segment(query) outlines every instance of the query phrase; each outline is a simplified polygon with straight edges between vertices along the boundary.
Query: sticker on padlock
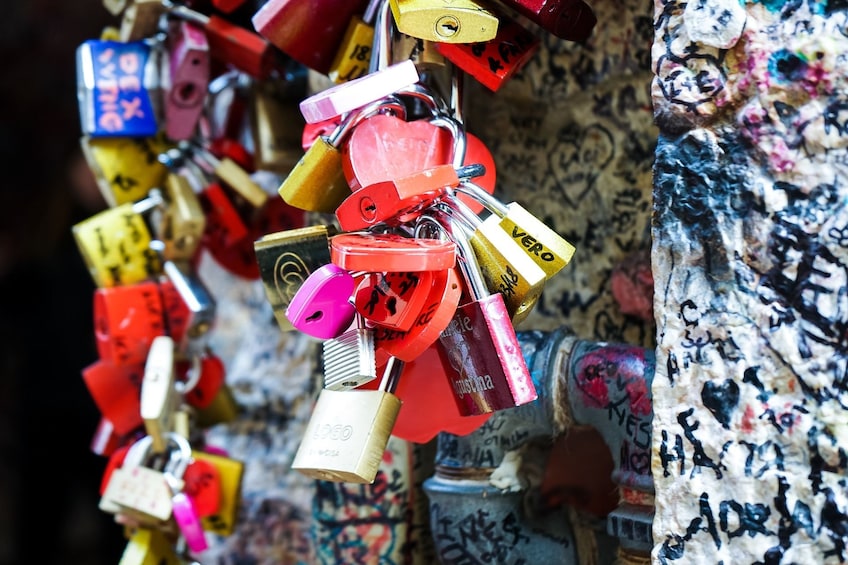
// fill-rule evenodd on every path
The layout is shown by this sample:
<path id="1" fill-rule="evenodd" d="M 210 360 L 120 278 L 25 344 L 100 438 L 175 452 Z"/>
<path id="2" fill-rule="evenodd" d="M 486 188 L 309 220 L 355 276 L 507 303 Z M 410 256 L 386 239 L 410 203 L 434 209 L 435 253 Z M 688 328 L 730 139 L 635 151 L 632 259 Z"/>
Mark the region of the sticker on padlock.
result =
<path id="1" fill-rule="evenodd" d="M 498 17 L 483 4 L 472 0 L 388 0 L 398 30 L 402 33 L 430 41 L 449 43 L 476 43 L 488 41 L 495 37 L 499 24 Z"/>
<path id="2" fill-rule="evenodd" d="M 293 296 L 286 310 L 286 317 L 295 329 L 315 338 L 324 340 L 338 337 L 353 323 L 356 311 L 350 300 L 356 285 L 354 277 L 346 270 L 332 263 L 328 263 L 311 272 Z"/>
<path id="3" fill-rule="evenodd" d="M 338 49 L 327 73 L 329 79 L 338 84 L 357 79 L 368 73 L 370 67 L 371 53 L 374 42 L 374 22 L 379 5 L 385 0 L 369 0 L 364 15 L 354 14 L 348 23 Z"/>
<path id="4" fill-rule="evenodd" d="M 588 39 L 597 21 L 596 17 L 591 7 L 582 0 L 500 0 L 504 5 L 509 7 L 550 33 L 562 39 L 583 43 Z"/>
<path id="5" fill-rule="evenodd" d="M 462 233 L 462 229 L 452 225 L 452 230 L 461 254 L 457 261 L 465 277 L 471 300 L 458 307 L 450 323 L 439 338 L 450 364 L 456 370 L 449 375 L 457 404 L 461 414 L 474 415 L 520 406 L 535 400 L 538 396 L 527 367 L 502 294 L 498 292 L 490 293 L 484 280 L 471 245 Z"/>
<path id="6" fill-rule="evenodd" d="M 523 69 L 539 50 L 541 40 L 514 19 L 506 18 L 501 23 L 496 37 L 486 42 L 469 44 L 463 43 L 438 43 L 435 48 L 448 59 L 490 90 L 496 92 L 511 78 Z"/>
<path id="7" fill-rule="evenodd" d="M 285 312 L 295 294 L 312 272 L 331 262 L 329 238 L 331 229 L 327 226 L 321 225 L 281 231 L 265 235 L 254 243 L 255 253 L 266 297 L 272 308 L 276 320 L 282 331 L 289 331 L 294 329 Z"/>
<path id="8" fill-rule="evenodd" d="M 404 331 L 373 325 L 377 364 L 382 366 L 388 357 L 393 356 L 408 362 L 413 361 L 438 339 L 442 331 L 447 328 L 459 304 L 464 288 L 455 267 L 447 270 L 433 272 L 433 283 L 424 306 L 410 329 Z"/>
<path id="9" fill-rule="evenodd" d="M 101 194 L 110 208 L 143 199 L 153 187 L 161 187 L 168 172 L 165 166 L 157 160 L 156 155 L 168 149 L 168 143 L 163 135 L 151 137 L 107 137 L 95 138 L 87 135 L 81 137 L 80 144 L 87 163 L 94 175 Z"/>
<path id="10" fill-rule="evenodd" d="M 331 261 L 341 268 L 351 272 L 403 272 L 436 271 L 444 270 L 454 266 L 456 262 L 456 245 L 451 241 L 427 238 L 409 237 L 391 233 L 341 233 L 330 238 L 331 253 Z"/>
<path id="11" fill-rule="evenodd" d="M 327 74 L 347 25 L 353 16 L 364 12 L 367 0 L 270 0 L 262 5 L 252 17 L 252 24 L 257 31 L 285 54 L 305 66 L 322 74 Z"/>
<path id="12" fill-rule="evenodd" d="M 482 203 L 492 214 L 482 222 L 497 225 L 515 241 L 520 243 L 522 249 L 545 273 L 548 280 L 569 263 L 575 251 L 575 247 L 523 207 L 514 202 L 505 204 L 473 182 L 465 181 L 456 188 L 457 192 L 466 194 Z"/>
<path id="13" fill-rule="evenodd" d="M 410 329 L 422 311 L 433 284 L 433 271 L 420 271 L 418 272 L 380 272 L 368 274 L 359 284 L 354 294 L 354 302 L 359 313 L 374 324 L 398 330 L 405 331 Z"/>
<path id="14" fill-rule="evenodd" d="M 157 114 L 153 92 L 157 87 L 155 62 L 151 56 L 151 49 L 144 41 L 130 42 L 89 40 L 82 43 L 76 50 L 77 83 L 80 119 L 83 133 L 95 137 L 152 137 L 158 132 Z"/>
<path id="15" fill-rule="evenodd" d="M 362 390 L 336 391 L 323 389 L 320 393 L 291 467 L 308 477 L 328 481 L 372 484 L 376 478 L 385 449 L 402 403 L 392 392 L 403 367 L 403 361 L 395 359 L 388 362 L 378 390 Z"/>
<path id="16" fill-rule="evenodd" d="M 308 149 L 279 187 L 278 192 L 282 199 L 291 206 L 305 210 L 326 213 L 333 213 L 339 205 L 351 192 L 343 171 L 340 147 L 346 142 L 348 137 L 364 119 L 382 112 L 393 112 L 405 118 L 406 112 L 405 106 L 396 98 L 389 98 L 375 102 L 345 117 L 329 137 L 320 136 Z"/>
<path id="17" fill-rule="evenodd" d="M 163 532 L 154 528 L 135 528 L 132 532 L 118 565 L 180 565 L 184 563 L 175 552 L 173 544 Z"/>
<path id="18" fill-rule="evenodd" d="M 93 311 L 96 345 L 100 358 L 120 366 L 130 366 L 142 364 L 146 361 L 148 349 L 155 338 L 166 333 L 161 295 L 157 284 L 151 280 L 139 283 L 95 289 L 93 300 Z"/>
<path id="19" fill-rule="evenodd" d="M 513 325 L 517 326 L 527 318 L 538 301 L 544 288 L 547 279 L 544 271 L 526 252 L 524 247 L 513 239 L 497 224 L 483 222 L 455 199 L 440 202 L 441 209 L 449 211 L 449 215 L 457 220 L 451 223 L 456 231 L 455 236 L 468 238 L 487 288 L 502 295 Z"/>
<path id="20" fill-rule="evenodd" d="M 82 369 L 82 377 L 88 391 L 102 416 L 110 422 L 115 434 L 123 436 L 141 427 L 143 423 L 140 413 L 140 388 L 144 370 L 143 365 L 117 365 L 110 361 L 102 359 Z"/>
<path id="21" fill-rule="evenodd" d="M 299 103 L 299 107 L 304 118 L 307 123 L 314 123 L 357 110 L 390 95 L 400 89 L 418 82 L 420 78 L 413 62 L 408 60 L 387 67 L 359 78 L 329 88 L 312 95 Z"/>
<path id="22" fill-rule="evenodd" d="M 150 231 L 142 214 L 163 202 L 161 197 L 148 197 L 136 203 L 128 203 L 104 210 L 74 225 L 71 230 L 76 243 L 96 286 L 103 288 L 139 283 L 160 272 L 161 263 L 157 254 L 150 246 L 152 240 Z"/>
<path id="23" fill-rule="evenodd" d="M 193 457 L 198 461 L 204 461 L 212 464 L 217 469 L 220 479 L 220 501 L 217 513 L 202 518 L 204 530 L 223 536 L 228 536 L 235 532 L 241 499 L 244 468 L 243 462 L 226 456 L 207 452 L 193 451 Z"/>
<path id="24" fill-rule="evenodd" d="M 177 21 L 171 26 L 168 38 L 169 82 L 164 91 L 165 132 L 171 140 L 186 140 L 192 137 L 203 110 L 210 77 L 210 48 L 204 31 L 200 26 L 186 21 Z"/>
<path id="25" fill-rule="evenodd" d="M 145 429 L 151 442 L 151 450 L 155 453 L 164 453 L 168 447 L 169 438 L 173 429 L 173 420 L 179 401 L 176 389 L 176 382 L 174 362 L 174 341 L 168 336 L 158 336 L 151 344 L 145 365 L 145 369 L 141 387 L 140 412 L 145 425 Z"/>
<path id="26" fill-rule="evenodd" d="M 365 319 L 357 313 L 355 317 L 356 324 L 352 327 L 337 337 L 325 341 L 322 345 L 324 377 L 324 388 L 328 390 L 349 390 L 360 386 L 376 379 L 376 361 L 373 334 L 372 330 L 365 325 Z"/>
<path id="27" fill-rule="evenodd" d="M 226 63 L 258 80 L 265 80 L 270 76 L 276 65 L 276 55 L 271 44 L 262 36 L 248 29 L 215 14 L 207 15 L 191 9 L 185 6 L 173 4 L 170 0 L 161 0 L 169 9 L 169 15 L 189 21 L 202 26 L 207 38 L 212 58 Z"/>

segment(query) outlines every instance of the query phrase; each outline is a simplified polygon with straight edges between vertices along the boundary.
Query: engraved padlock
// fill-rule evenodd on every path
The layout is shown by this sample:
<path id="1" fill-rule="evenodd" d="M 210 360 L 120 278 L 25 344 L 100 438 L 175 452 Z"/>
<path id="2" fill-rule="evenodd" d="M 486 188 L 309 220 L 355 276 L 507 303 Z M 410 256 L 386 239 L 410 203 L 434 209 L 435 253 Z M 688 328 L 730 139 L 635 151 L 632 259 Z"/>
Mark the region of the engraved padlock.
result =
<path id="1" fill-rule="evenodd" d="M 545 272 L 526 253 L 523 247 L 498 226 L 483 222 L 457 199 L 445 199 L 440 204 L 440 208 L 457 220 L 452 223 L 456 236 L 464 234 L 469 240 L 487 288 L 502 295 L 513 325 L 518 325 L 527 318 L 538 301 L 544 289 L 546 279 Z"/>
<path id="2" fill-rule="evenodd" d="M 370 484 L 375 480 L 390 436 L 401 405 L 400 399 L 392 393 L 403 366 L 403 361 L 395 359 L 388 362 L 378 390 L 358 390 L 338 391 L 323 389 L 320 393 L 303 436 L 291 468 L 311 478 L 330 481 Z"/>
<path id="3" fill-rule="evenodd" d="M 457 192 L 466 194 L 482 203 L 492 213 L 482 222 L 496 224 L 515 241 L 520 243 L 521 247 L 530 258 L 545 271 L 547 280 L 551 278 L 570 262 L 576 248 L 536 217 L 516 202 L 505 204 L 473 182 L 464 180 L 456 189 Z"/>
<path id="4" fill-rule="evenodd" d="M 353 389 L 368 383 L 376 378 L 376 362 L 373 331 L 365 325 L 365 318 L 360 314 L 356 313 L 354 326 L 335 338 L 322 342 L 324 378 L 324 388 L 333 391 Z"/>
<path id="5" fill-rule="evenodd" d="M 360 122 L 370 116 L 385 112 L 392 112 L 405 117 L 406 108 L 399 100 L 389 97 L 385 100 L 376 102 L 348 115 L 339 125 L 330 136 L 321 136 L 311 145 L 279 187 L 278 193 L 285 202 L 292 206 L 303 210 L 326 213 L 334 213 L 338 206 L 351 192 L 343 171 L 340 147 Z"/>
<path id="6" fill-rule="evenodd" d="M 397 29 L 404 34 L 435 42 L 456 43 L 477 43 L 490 40 L 495 37 L 499 23 L 498 17 L 483 4 L 472 0 L 388 0 L 391 7 Z"/>
<path id="7" fill-rule="evenodd" d="M 158 191 L 151 191 L 150 196 L 138 202 L 124 204 L 104 210 L 72 226 L 72 233 L 76 243 L 96 286 L 103 288 L 142 282 L 161 271 L 161 261 L 150 245 L 152 240 L 150 229 L 142 214 L 162 205 L 164 200 Z"/>
<path id="8" fill-rule="evenodd" d="M 538 397 L 501 292 L 490 293 L 476 259 L 475 252 L 459 227 L 451 220 L 452 232 L 460 251 L 457 262 L 466 279 L 467 290 L 472 299 L 458 307 L 448 327 L 440 335 L 439 340 L 451 364 L 456 371 L 449 374 L 457 405 L 461 414 L 474 415 L 520 406 L 534 400 Z"/>
<path id="9" fill-rule="evenodd" d="M 82 132 L 93 137 L 150 137 L 156 135 L 158 129 L 156 101 L 158 95 L 154 92 L 158 87 L 157 68 L 149 45 L 141 41 L 130 42 L 95 40 L 88 40 L 79 45 L 76 51 L 76 66 L 79 109 Z"/>
<path id="10" fill-rule="evenodd" d="M 320 225 L 288 230 L 267 234 L 253 243 L 266 298 L 271 305 L 276 320 L 282 331 L 291 331 L 293 327 L 285 314 L 286 310 L 295 294 L 310 274 L 322 266 L 330 263 L 329 239 L 330 233 L 328 226 Z"/>

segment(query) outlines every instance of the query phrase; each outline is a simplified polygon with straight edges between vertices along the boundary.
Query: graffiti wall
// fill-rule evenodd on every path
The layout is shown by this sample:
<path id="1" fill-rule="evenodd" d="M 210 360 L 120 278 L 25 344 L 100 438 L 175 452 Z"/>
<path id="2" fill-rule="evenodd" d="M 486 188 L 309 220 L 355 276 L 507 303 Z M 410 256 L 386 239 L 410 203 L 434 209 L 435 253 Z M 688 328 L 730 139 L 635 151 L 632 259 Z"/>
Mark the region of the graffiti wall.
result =
<path id="1" fill-rule="evenodd" d="M 654 309 L 658 325 L 657 372 L 654 381 L 653 472 L 657 493 L 653 556 L 658 563 L 839 563 L 848 560 L 845 487 L 846 453 L 846 244 L 846 103 L 847 6 L 831 2 L 671 2 L 656 2 L 652 97 L 660 133 L 654 169 L 653 270 L 655 285 Z"/>

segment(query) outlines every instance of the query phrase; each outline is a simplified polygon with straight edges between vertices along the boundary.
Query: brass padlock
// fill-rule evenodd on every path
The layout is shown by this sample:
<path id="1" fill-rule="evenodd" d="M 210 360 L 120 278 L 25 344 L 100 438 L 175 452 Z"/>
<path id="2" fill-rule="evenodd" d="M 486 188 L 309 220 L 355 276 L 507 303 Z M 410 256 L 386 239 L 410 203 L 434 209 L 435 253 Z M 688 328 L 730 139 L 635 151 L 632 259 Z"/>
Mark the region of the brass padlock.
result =
<path id="1" fill-rule="evenodd" d="M 239 414 L 239 406 L 230 388 L 227 383 L 223 383 L 212 400 L 206 407 L 196 409 L 196 425 L 201 428 L 208 428 L 217 424 L 234 422 Z"/>
<path id="2" fill-rule="evenodd" d="M 404 364 L 400 359 L 392 358 L 388 362 L 378 390 L 364 390 L 336 391 L 323 389 L 319 396 L 293 463 L 292 468 L 311 478 L 330 481 L 369 484 L 374 482 L 388 441 L 401 406 L 401 400 L 392 393 Z"/>
<path id="3" fill-rule="evenodd" d="M 294 329 L 286 314 L 286 310 L 295 294 L 310 274 L 322 266 L 331 263 L 329 238 L 331 234 L 329 226 L 319 225 L 283 231 L 265 235 L 254 243 L 255 254 L 266 297 L 272 308 L 275 318 L 282 331 L 290 331 Z"/>
<path id="4" fill-rule="evenodd" d="M 340 147 L 346 140 L 359 122 L 381 112 L 391 112 L 405 119 L 406 109 L 402 102 L 391 96 L 367 105 L 359 110 L 350 113 L 339 125 L 329 137 L 319 136 L 304 154 L 278 189 L 280 195 L 287 204 L 303 210 L 325 213 L 334 213 L 343 200 L 350 195 L 351 191 L 343 170 Z"/>
<path id="5" fill-rule="evenodd" d="M 168 438 L 173 429 L 173 423 L 178 401 L 174 365 L 174 357 L 175 353 L 173 339 L 168 336 L 157 336 L 151 343 L 145 365 L 145 369 L 141 387 L 141 413 L 147 435 L 151 438 L 152 452 L 157 453 L 165 452 L 168 446 Z"/>
<path id="6" fill-rule="evenodd" d="M 496 36 L 499 23 L 498 17 L 482 4 L 472 0 L 388 0 L 398 30 L 408 35 L 435 42 L 454 43 L 475 43 L 489 41 Z"/>
<path id="7" fill-rule="evenodd" d="M 135 528 L 132 532 L 118 565 L 182 565 L 183 563 L 174 550 L 173 544 L 161 530 L 153 528 Z"/>
<path id="8" fill-rule="evenodd" d="M 171 173 L 166 177 L 165 184 L 167 203 L 159 228 L 158 238 L 164 243 L 163 255 L 166 260 L 189 260 L 193 258 L 198 248 L 206 226 L 206 217 L 199 199 L 187 178 L 179 174 Z"/>
<path id="9" fill-rule="evenodd" d="M 289 95 L 281 88 L 277 81 L 255 81 L 252 86 L 250 99 L 251 105 L 250 117 L 254 148 L 254 161 L 257 169 L 272 171 L 281 175 L 288 175 L 302 154 L 301 135 L 305 123 L 297 105 L 297 97 Z"/>

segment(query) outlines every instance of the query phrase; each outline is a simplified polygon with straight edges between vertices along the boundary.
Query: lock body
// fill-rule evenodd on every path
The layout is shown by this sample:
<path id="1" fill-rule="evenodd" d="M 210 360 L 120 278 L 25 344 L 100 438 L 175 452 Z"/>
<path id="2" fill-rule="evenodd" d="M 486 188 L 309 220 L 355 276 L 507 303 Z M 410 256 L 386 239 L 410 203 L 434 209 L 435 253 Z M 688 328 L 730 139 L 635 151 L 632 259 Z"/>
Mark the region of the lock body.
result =
<path id="1" fill-rule="evenodd" d="M 399 31 L 408 35 L 430 41 L 450 43 L 477 43 L 491 40 L 495 37 L 499 23 L 497 16 L 482 4 L 472 0 L 388 0 L 396 25 Z"/>

